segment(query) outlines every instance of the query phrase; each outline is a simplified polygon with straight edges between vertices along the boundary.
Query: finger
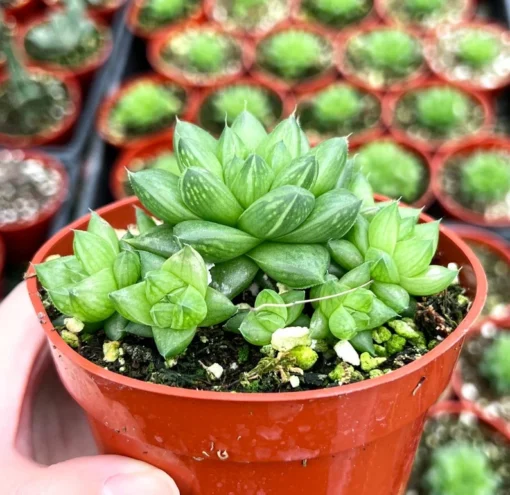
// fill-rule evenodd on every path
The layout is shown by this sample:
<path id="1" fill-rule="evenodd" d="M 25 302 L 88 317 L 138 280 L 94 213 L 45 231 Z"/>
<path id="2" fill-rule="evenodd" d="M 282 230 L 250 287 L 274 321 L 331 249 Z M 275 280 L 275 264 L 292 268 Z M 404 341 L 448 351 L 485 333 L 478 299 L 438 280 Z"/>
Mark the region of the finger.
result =
<path id="1" fill-rule="evenodd" d="M 0 305 L 0 323 L 2 330 L 2 346 L 0 346 L 0 388 L 2 392 L 2 399 L 0 403 L 0 456 L 14 447 L 16 438 L 20 432 L 20 422 L 26 425 L 30 423 L 29 416 L 23 414 L 24 405 L 26 411 L 30 410 L 29 404 L 37 383 L 34 379 L 49 362 L 45 338 L 38 320 L 31 305 L 25 283 L 18 285 Z M 28 440 L 21 435 L 24 444 L 28 444 Z"/>
<path id="2" fill-rule="evenodd" d="M 76 459 L 57 464 L 46 468 L 36 467 L 31 468 L 32 477 L 27 480 L 27 468 L 20 469 L 19 478 L 7 475 L 7 493 L 15 493 L 19 495 L 145 495 L 178 495 L 179 491 L 174 482 L 167 474 L 160 470 L 142 462 L 117 456 L 95 456 Z"/>

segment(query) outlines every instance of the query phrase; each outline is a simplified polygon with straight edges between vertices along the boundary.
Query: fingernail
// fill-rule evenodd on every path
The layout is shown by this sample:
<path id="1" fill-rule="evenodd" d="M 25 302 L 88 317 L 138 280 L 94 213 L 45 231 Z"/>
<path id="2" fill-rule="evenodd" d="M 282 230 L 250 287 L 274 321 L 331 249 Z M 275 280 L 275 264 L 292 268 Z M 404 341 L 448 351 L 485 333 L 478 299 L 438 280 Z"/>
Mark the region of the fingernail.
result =
<path id="1" fill-rule="evenodd" d="M 102 495 L 178 495 L 179 491 L 171 478 L 162 471 L 155 469 L 150 471 L 126 474 L 118 474 L 107 479 L 103 487 Z"/>

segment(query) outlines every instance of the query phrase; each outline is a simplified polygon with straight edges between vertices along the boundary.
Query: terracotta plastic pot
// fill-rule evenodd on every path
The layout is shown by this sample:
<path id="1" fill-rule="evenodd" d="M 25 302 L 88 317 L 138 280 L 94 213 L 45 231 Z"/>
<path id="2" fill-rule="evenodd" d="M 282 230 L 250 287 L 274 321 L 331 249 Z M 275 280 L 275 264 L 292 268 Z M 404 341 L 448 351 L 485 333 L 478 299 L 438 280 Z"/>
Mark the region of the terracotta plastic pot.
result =
<path id="1" fill-rule="evenodd" d="M 125 148 L 133 149 L 164 138 L 172 139 L 173 133 L 173 124 L 164 129 L 137 137 L 132 137 L 118 136 L 112 132 L 109 123 L 110 113 L 118 101 L 129 89 L 137 84 L 145 82 L 154 82 L 160 84 L 170 84 L 168 79 L 158 74 L 149 73 L 142 75 L 138 75 L 125 82 L 103 100 L 98 111 L 97 124 L 97 130 L 103 140 L 114 146 Z M 197 105 L 197 97 L 196 93 L 186 87 L 180 86 L 184 90 L 186 97 L 183 109 L 179 116 L 182 120 L 189 120 L 194 113 Z"/>
<path id="2" fill-rule="evenodd" d="M 380 106 L 381 112 L 378 122 L 376 125 L 370 128 L 353 133 L 349 137 L 349 146 L 350 148 L 361 145 L 381 137 L 385 132 L 385 126 L 383 125 L 382 118 L 383 100 L 379 93 L 362 87 L 354 83 L 337 82 L 332 84 L 351 86 L 364 92 L 377 100 Z M 311 100 L 321 91 L 327 89 L 327 87 L 300 95 L 297 100 L 297 112 L 299 116 L 299 108 L 301 104 Z M 330 136 L 321 137 L 317 134 L 312 135 L 308 131 L 307 134 L 311 145 L 315 146 Z"/>
<path id="3" fill-rule="evenodd" d="M 156 29 L 151 29 L 141 26 L 138 21 L 141 9 L 142 9 L 144 4 L 147 0 L 133 0 L 129 7 L 126 18 L 126 23 L 131 32 L 140 38 L 149 39 L 157 37 L 173 26 L 178 26 L 184 22 L 191 21 L 199 21 L 203 20 L 203 11 L 202 2 L 197 2 L 197 8 L 187 17 L 182 19 L 178 19 L 174 22 L 166 24 Z"/>
<path id="4" fill-rule="evenodd" d="M 467 223 L 488 227 L 510 227 L 510 216 L 506 217 L 491 219 L 486 218 L 483 214 L 469 210 L 456 201 L 443 190 L 442 181 L 442 172 L 447 163 L 455 156 L 460 155 L 464 155 L 468 156 L 478 150 L 499 150 L 510 152 L 510 142 L 502 138 L 494 137 L 490 137 L 485 139 L 467 143 L 451 148 L 446 153 L 436 155 L 433 162 L 433 176 L 432 185 L 435 196 L 443 209 L 452 217 Z"/>
<path id="5" fill-rule="evenodd" d="M 41 5 L 38 0 L 18 0 L 16 5 L 12 7 L 4 8 L 5 14 L 13 17 L 17 20 L 23 22 L 27 21 L 30 17 L 36 14 L 41 9 Z"/>
<path id="6" fill-rule="evenodd" d="M 38 67 L 52 74 L 60 74 L 66 77 L 75 77 L 84 87 L 90 82 L 97 69 L 103 65 L 110 55 L 113 47 L 110 27 L 103 21 L 93 20 L 97 27 L 103 32 L 105 37 L 103 46 L 93 57 L 80 67 L 74 68 L 67 68 L 64 66 L 50 62 L 41 61 L 33 58 L 29 55 L 25 48 L 25 39 L 28 32 L 37 26 L 45 23 L 49 20 L 51 13 L 43 13 L 32 18 L 31 21 L 20 26 L 19 32 L 17 36 L 17 44 L 21 53 L 29 66 L 34 67 Z"/>
<path id="7" fill-rule="evenodd" d="M 110 2 L 108 6 L 96 7 L 88 6 L 88 10 L 89 14 L 96 18 L 102 19 L 107 22 L 111 22 L 113 18 L 120 8 L 125 4 L 127 0 L 115 0 Z M 62 4 L 62 0 L 43 0 L 45 5 L 50 8 L 59 8 Z"/>
<path id="8" fill-rule="evenodd" d="M 282 111 L 278 118 L 280 120 L 289 116 L 295 108 L 296 104 L 295 99 L 292 94 L 277 90 L 263 83 L 255 81 L 254 79 L 247 77 L 238 80 L 233 83 L 204 90 L 197 99 L 197 104 L 195 105 L 191 114 L 191 120 L 202 127 L 205 127 L 201 119 L 201 110 L 203 106 L 212 95 L 218 91 L 236 85 L 243 85 L 257 87 L 261 87 L 274 94 L 281 103 Z"/>
<path id="9" fill-rule="evenodd" d="M 226 21 L 216 14 L 221 10 L 222 17 L 226 15 L 225 9 L 216 9 L 217 0 L 203 0 L 203 2 L 205 17 L 210 21 L 220 24 L 224 30 L 231 33 L 242 37 L 246 37 L 254 39 L 259 39 L 265 36 L 270 31 L 278 26 L 287 23 L 289 18 L 293 17 L 293 13 L 296 7 L 296 0 L 286 0 L 289 5 L 289 15 L 273 24 L 268 23 L 266 26 L 260 26 L 256 29 L 247 30 L 237 26 L 232 22 Z"/>
<path id="10" fill-rule="evenodd" d="M 231 35 L 227 35 L 232 37 L 241 49 L 241 66 L 238 71 L 233 73 L 209 78 L 205 80 L 201 81 L 189 76 L 179 69 L 165 62 L 162 56 L 163 50 L 171 40 L 188 30 L 202 27 L 205 30 L 221 34 L 224 32 L 220 26 L 212 24 L 200 24 L 195 22 L 183 25 L 179 25 L 163 34 L 151 40 L 147 47 L 147 58 L 153 69 L 158 73 L 182 85 L 186 85 L 198 87 L 207 87 L 223 85 L 234 81 L 242 77 L 244 73 L 250 69 L 254 59 L 254 48 L 252 43 L 244 39 Z"/>
<path id="11" fill-rule="evenodd" d="M 479 104 L 483 111 L 484 119 L 480 129 L 474 134 L 445 141 L 441 139 L 420 139 L 414 136 L 409 135 L 405 129 L 401 128 L 394 124 L 394 118 L 397 105 L 400 100 L 408 91 L 403 91 L 392 94 L 388 94 L 384 97 L 383 106 L 383 120 L 385 124 L 390 130 L 391 134 L 397 138 L 408 141 L 425 152 L 431 153 L 436 152 L 447 153 L 459 146 L 478 143 L 486 139 L 495 120 L 494 109 L 490 101 L 485 95 L 460 88 Z M 458 87 L 456 86 L 432 79 L 421 83 L 410 91 L 414 91 L 426 88 L 446 86 Z"/>
<path id="12" fill-rule="evenodd" d="M 37 280 L 32 275 L 27 282 L 32 303 L 46 333 L 57 369 L 66 388 L 87 413 L 99 450 L 104 453 L 125 455 L 146 461 L 165 470 L 176 480 L 182 495 L 280 495 L 284 494 L 395 495 L 404 492 L 427 412 L 448 384 L 465 335 L 482 308 L 485 300 L 486 282 L 482 268 L 473 253 L 456 235 L 442 227 L 438 255 L 441 264 L 456 262 L 463 268 L 459 275 L 474 301 L 471 310 L 457 329 L 444 341 L 420 359 L 383 377 L 344 386 L 313 391 L 271 394 L 228 393 L 180 389 L 143 382 L 113 373 L 86 360 L 65 344 L 51 324 L 39 295 Z M 73 229 L 84 229 L 90 217 L 86 216 L 65 228 L 42 247 L 33 260 L 36 265 L 52 254 L 68 254 L 72 252 Z M 118 228 L 124 228 L 135 220 L 134 205 L 138 205 L 136 198 L 128 198 L 102 209 L 98 213 Z M 431 221 L 430 217 L 422 215 L 422 221 Z"/>
<path id="13" fill-rule="evenodd" d="M 454 392 L 459 399 L 462 406 L 475 412 L 480 417 L 489 422 L 505 435 L 510 441 L 510 423 L 499 417 L 490 414 L 482 407 L 474 401 L 472 401 L 466 398 L 463 392 L 464 381 L 461 373 L 460 366 L 457 366 L 454 371 L 452 378 L 452 387 Z M 470 331 L 467 336 L 466 340 L 478 337 L 481 331 L 481 326 L 478 326 Z M 506 332 L 510 332 L 510 329 L 506 328 L 500 328 L 499 331 Z"/>
<path id="14" fill-rule="evenodd" d="M 66 86 L 68 92 L 71 109 L 70 113 L 65 116 L 59 124 L 48 130 L 40 134 L 30 136 L 16 135 L 0 134 L 0 145 L 5 147 L 14 148 L 24 148 L 40 146 L 52 144 L 63 144 L 68 140 L 72 132 L 75 123 L 80 113 L 82 100 L 81 91 L 79 84 L 73 77 L 66 77 L 56 73 L 50 75 L 61 82 Z M 40 69 L 31 68 L 29 72 L 34 73 L 47 74 L 47 72 Z M 9 78 L 7 74 L 0 78 L 0 85 Z"/>
<path id="15" fill-rule="evenodd" d="M 381 141 L 391 141 L 396 143 L 411 153 L 418 156 L 426 169 L 428 176 L 428 184 L 424 192 L 417 200 L 412 203 L 413 207 L 426 209 L 433 203 L 435 198 L 432 189 L 432 160 L 431 156 L 405 140 L 401 140 L 390 136 L 383 136 L 376 139 L 368 140 L 361 144 L 352 144 L 349 138 L 349 150 L 352 154 L 361 148 L 362 144 L 368 144 L 376 140 Z"/>
<path id="16" fill-rule="evenodd" d="M 479 28 L 485 32 L 490 32 L 495 34 L 507 44 L 510 44 L 510 32 L 499 25 L 480 22 L 466 22 L 453 25 L 447 25 L 439 26 L 434 32 L 425 42 L 425 48 L 424 52 L 429 67 L 436 76 L 443 80 L 457 85 L 471 91 L 493 91 L 501 89 L 507 86 L 510 82 L 510 71 L 508 74 L 496 79 L 490 83 L 482 84 L 472 79 L 460 79 L 452 74 L 445 72 L 438 62 L 437 47 L 438 42 L 446 33 L 471 28 L 475 29 Z"/>
<path id="17" fill-rule="evenodd" d="M 467 225 L 459 224 L 449 226 L 453 230 L 466 242 L 470 245 L 474 244 L 479 245 L 489 250 L 495 254 L 510 266 L 510 244 L 504 239 L 498 235 L 484 229 L 469 226 Z M 503 327 L 510 326 L 510 299 L 504 310 L 498 315 L 491 315 L 481 321 L 490 320 Z"/>
<path id="18" fill-rule="evenodd" d="M 345 79 L 365 89 L 369 90 L 389 92 L 396 92 L 411 89 L 419 86 L 430 77 L 425 61 L 411 74 L 404 80 L 391 83 L 385 86 L 375 86 L 352 70 L 347 63 L 346 58 L 348 44 L 355 36 L 367 34 L 373 31 L 386 31 L 395 30 L 395 27 L 385 26 L 375 22 L 362 25 L 355 29 L 346 30 L 339 35 L 336 41 L 336 53 L 335 57 L 337 66 L 339 71 Z M 415 38 L 418 42 L 422 43 L 421 39 L 417 33 L 408 29 L 396 28 Z"/>
<path id="19" fill-rule="evenodd" d="M 334 54 L 334 44 L 332 38 L 326 30 L 319 26 L 303 23 L 299 23 L 285 22 L 271 31 L 259 40 L 255 49 L 255 61 L 251 74 L 254 79 L 269 86 L 276 91 L 288 92 L 292 90 L 296 93 L 312 92 L 325 87 L 337 79 L 338 76 L 336 67 L 332 63 L 332 66 L 316 76 L 300 81 L 292 82 L 288 82 L 281 78 L 268 72 L 257 64 L 257 48 L 259 44 L 277 33 L 291 29 L 295 29 L 312 33 L 324 38 L 330 42 Z M 282 57 L 286 56 L 282 52 Z"/>
<path id="20" fill-rule="evenodd" d="M 26 158 L 33 158 L 42 162 L 46 168 L 52 169 L 57 171 L 61 178 L 61 187 L 42 212 L 31 221 L 0 226 L 0 234 L 5 244 L 7 261 L 10 263 L 16 263 L 29 260 L 46 238 L 51 222 L 67 197 L 68 189 L 68 176 L 64 167 L 58 160 L 51 156 L 37 151 L 21 151 Z"/>
<path id="21" fill-rule="evenodd" d="M 128 197 L 124 188 L 124 184 L 127 178 L 127 170 L 131 169 L 130 165 L 137 159 L 146 161 L 156 157 L 165 152 L 173 152 L 173 141 L 171 137 L 165 137 L 162 139 L 156 140 L 139 148 L 124 151 L 117 159 L 112 168 L 110 175 L 110 190 L 115 200 L 119 200 Z"/>

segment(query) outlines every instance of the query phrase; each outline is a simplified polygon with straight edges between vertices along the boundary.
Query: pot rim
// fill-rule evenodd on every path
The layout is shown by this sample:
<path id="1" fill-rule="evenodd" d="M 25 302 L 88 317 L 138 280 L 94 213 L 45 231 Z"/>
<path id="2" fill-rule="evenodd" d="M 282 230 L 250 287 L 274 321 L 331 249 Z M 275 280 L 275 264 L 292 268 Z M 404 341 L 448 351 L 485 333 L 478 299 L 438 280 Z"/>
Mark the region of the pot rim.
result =
<path id="1" fill-rule="evenodd" d="M 458 154 L 470 155 L 478 149 L 492 149 L 496 148 L 510 153 L 510 140 L 505 139 L 497 136 L 489 136 L 485 138 L 473 141 L 468 140 L 455 146 L 443 153 L 438 153 L 433 160 L 433 176 L 432 185 L 435 196 L 442 207 L 453 217 L 468 223 L 484 227 L 506 227 L 510 226 L 510 218 L 504 219 L 487 220 L 482 214 L 469 210 L 443 191 L 441 180 L 441 173 L 450 159 Z"/>
<path id="2" fill-rule="evenodd" d="M 337 35 L 335 42 L 335 49 L 334 62 L 339 73 L 347 80 L 358 85 L 363 88 L 369 90 L 387 93 L 393 93 L 410 90 L 420 86 L 424 82 L 429 79 L 428 66 L 425 57 L 425 43 L 418 31 L 410 27 L 395 25 L 387 25 L 377 21 L 371 21 L 345 30 Z M 357 72 L 351 70 L 347 67 L 346 60 L 347 47 L 350 41 L 356 36 L 366 34 L 373 31 L 393 31 L 396 30 L 407 34 L 418 42 L 421 48 L 422 56 L 422 62 L 419 67 L 402 80 L 393 83 L 386 86 L 376 87 L 372 85 L 363 78 L 359 76 Z"/>
<path id="3" fill-rule="evenodd" d="M 510 73 L 498 79 L 495 85 L 485 87 L 485 86 L 466 80 L 460 80 L 439 69 L 436 62 L 437 58 L 436 53 L 437 43 L 443 32 L 452 32 L 472 28 L 480 28 L 487 32 L 491 32 L 497 34 L 500 39 L 505 39 L 510 43 L 510 32 L 500 25 L 494 22 L 486 22 L 474 20 L 472 21 L 463 21 L 453 24 L 446 24 L 438 26 L 431 31 L 429 36 L 425 37 L 424 42 L 424 56 L 429 68 L 434 75 L 445 82 L 454 84 L 465 89 L 472 91 L 479 91 L 490 92 L 499 90 L 508 85 L 510 81 Z"/>
<path id="4" fill-rule="evenodd" d="M 49 20 L 53 13 L 63 9 L 59 6 L 53 6 L 50 11 L 41 13 L 32 17 L 25 23 L 21 25 L 19 30 L 16 34 L 16 40 L 18 48 L 23 58 L 29 67 L 33 67 L 40 68 L 50 73 L 56 73 L 64 75 L 66 77 L 74 77 L 79 78 L 89 74 L 103 65 L 111 54 L 113 47 L 112 31 L 109 25 L 104 21 L 98 18 L 96 14 L 86 13 L 86 15 L 103 35 L 104 42 L 100 49 L 88 60 L 80 66 L 74 68 L 61 65 L 53 62 L 34 59 L 28 53 L 25 48 L 25 39 L 29 31 L 39 25 L 43 24 Z"/>
<path id="5" fill-rule="evenodd" d="M 49 131 L 29 136 L 15 135 L 4 134 L 0 133 L 0 141 L 4 147 L 15 148 L 25 148 L 49 144 L 55 141 L 61 136 L 65 135 L 74 125 L 81 111 L 82 103 L 82 95 L 78 81 L 74 77 L 70 77 L 58 72 L 49 72 L 39 68 L 31 67 L 27 70 L 30 73 L 47 75 L 61 82 L 67 89 L 69 96 L 69 101 L 72 106 L 72 112 L 65 116 L 60 123 Z M 0 76 L 0 85 L 9 79 L 9 74 L 4 74 Z"/>
<path id="6" fill-rule="evenodd" d="M 26 150 L 22 149 L 21 151 L 26 158 L 32 158 L 40 160 L 46 168 L 52 169 L 57 171 L 61 178 L 61 186 L 59 190 L 54 196 L 43 211 L 32 220 L 28 222 L 11 224 L 1 227 L 0 225 L 0 236 L 4 233 L 16 232 L 25 230 L 42 223 L 52 217 L 61 206 L 67 197 L 69 180 L 67 172 L 63 164 L 56 158 L 48 154 L 33 150 Z"/>
<path id="7" fill-rule="evenodd" d="M 160 35 L 149 40 L 147 47 L 147 58 L 154 71 L 179 84 L 193 86 L 203 88 L 216 86 L 235 81 L 241 77 L 250 69 L 254 61 L 254 46 L 252 42 L 237 35 L 226 31 L 218 24 L 212 22 L 208 23 L 200 23 L 196 21 L 189 21 L 170 28 Z M 202 82 L 195 81 L 181 70 L 164 61 L 161 53 L 164 48 L 173 38 L 191 29 L 196 30 L 212 31 L 218 34 L 223 35 L 233 40 L 240 49 L 240 59 L 241 65 L 238 71 L 234 73 L 221 75 Z"/>
<path id="8" fill-rule="evenodd" d="M 325 399 L 365 391 L 381 385 L 397 381 L 402 377 L 429 364 L 446 351 L 459 343 L 481 311 L 485 301 L 487 284 L 482 266 L 472 251 L 456 234 L 441 225 L 440 233 L 454 243 L 469 261 L 473 269 L 477 283 L 475 296 L 471 308 L 456 330 L 441 343 L 418 360 L 407 365 L 384 376 L 352 384 L 310 391 L 274 393 L 236 393 L 192 390 L 145 382 L 109 371 L 87 360 L 66 344 L 54 329 L 49 318 L 40 318 L 41 324 L 50 342 L 69 359 L 88 372 L 102 379 L 115 382 L 123 386 L 151 393 L 196 400 L 244 403 L 285 403 L 297 401 Z M 90 213 L 75 221 L 58 233 L 41 247 L 31 262 L 27 275 L 27 287 L 32 304 L 37 314 L 47 315 L 38 291 L 38 284 L 35 275 L 34 265 L 41 263 L 47 256 L 55 242 L 70 234 L 74 230 L 84 226 L 90 217 Z M 97 210 L 98 215 L 123 207 L 139 205 L 137 197 L 130 197 Z M 429 215 L 421 214 L 420 219 L 428 222 L 433 220 Z M 384 196 L 376 196 L 377 201 L 386 200 Z"/>

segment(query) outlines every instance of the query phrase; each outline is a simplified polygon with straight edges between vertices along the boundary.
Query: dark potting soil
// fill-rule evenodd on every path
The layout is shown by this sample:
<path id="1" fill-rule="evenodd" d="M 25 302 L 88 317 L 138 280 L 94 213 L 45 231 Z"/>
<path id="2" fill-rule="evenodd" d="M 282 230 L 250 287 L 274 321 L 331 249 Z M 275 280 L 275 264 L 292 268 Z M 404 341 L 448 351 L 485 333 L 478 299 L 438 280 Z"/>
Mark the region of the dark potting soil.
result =
<path id="1" fill-rule="evenodd" d="M 336 29 L 340 29 L 359 22 L 365 18 L 369 14 L 373 7 L 373 0 L 363 0 L 353 7 L 350 11 L 346 11 L 334 12 L 327 12 L 325 9 L 321 9 L 319 3 L 315 0 L 304 0 L 300 6 L 301 12 L 308 19 L 312 21 L 316 21 L 329 27 Z"/>
<path id="2" fill-rule="evenodd" d="M 315 137 L 324 138 L 361 132 L 378 126 L 381 113 L 381 106 L 378 100 L 372 95 L 360 93 L 360 107 L 358 113 L 352 117 L 347 118 L 343 122 L 335 121 L 322 121 L 315 111 L 313 99 L 307 100 L 298 106 L 298 115 L 300 115 L 300 122 L 302 127 L 306 132 L 308 136 Z"/>
<path id="3" fill-rule="evenodd" d="M 0 227 L 28 222 L 33 220 L 44 211 L 46 207 L 50 204 L 62 187 L 62 178 L 56 170 L 46 168 L 42 162 L 34 158 L 26 158 L 22 150 L 1 150 L 0 155 Z"/>
<path id="4" fill-rule="evenodd" d="M 394 127 L 405 129 L 408 134 L 415 138 L 422 140 L 444 140 L 455 139 L 474 134 L 481 129 L 484 121 L 484 111 L 479 102 L 467 95 L 470 100 L 466 117 L 457 126 L 449 128 L 438 127 L 434 128 L 425 126 L 420 122 L 416 111 L 418 91 L 408 91 L 397 103 L 393 120 Z"/>
<path id="5" fill-rule="evenodd" d="M 510 491 L 510 446 L 508 441 L 501 435 L 484 424 L 480 423 L 476 417 L 469 413 L 464 413 L 459 416 L 445 413 L 428 420 L 418 449 L 406 495 L 430 495 L 426 480 L 426 475 L 430 468 L 432 455 L 437 448 L 455 442 L 472 445 L 483 451 L 489 460 L 491 467 L 501 478 L 501 484 L 497 492 L 490 495 L 508 495 Z"/>
<path id="6" fill-rule="evenodd" d="M 74 68 L 80 68 L 101 54 L 102 51 L 110 36 L 106 29 L 102 29 L 94 28 L 74 51 L 66 53 L 58 53 L 54 54 L 47 50 L 40 50 L 38 46 L 31 41 L 31 34 L 36 32 L 42 24 L 33 27 L 26 35 L 24 43 L 25 49 L 31 58 L 38 61 L 55 64 L 65 67 Z"/>
<path id="7" fill-rule="evenodd" d="M 489 381 L 484 377 L 480 371 L 480 363 L 481 363 L 486 351 L 493 342 L 498 332 L 496 328 L 490 325 L 485 325 L 479 335 L 468 340 L 464 345 L 459 362 L 459 367 L 463 382 L 462 394 L 465 399 L 475 402 L 491 416 L 499 417 L 510 423 L 510 396 L 503 396 L 496 391 Z"/>
<path id="8" fill-rule="evenodd" d="M 105 361 L 104 345 L 111 346 L 103 331 L 78 334 L 75 347 L 78 353 L 97 365 L 126 376 L 149 382 L 190 389 L 236 392 L 281 392 L 311 390 L 336 386 L 373 378 L 400 368 L 420 358 L 454 330 L 467 313 L 469 302 L 463 295 L 463 289 L 457 285 L 436 296 L 424 298 L 417 302 L 415 323 L 425 336 L 425 341 L 420 344 L 407 341 L 401 350 L 387 357 L 377 368 L 365 370 L 342 363 L 343 374 L 340 382 L 328 376 L 340 362 L 333 350 L 319 354 L 319 359 L 309 371 L 296 370 L 294 359 L 283 353 L 269 358 L 262 348 L 247 343 L 241 335 L 224 331 L 221 326 L 204 329 L 200 329 L 185 353 L 169 363 L 160 356 L 153 340 L 130 335 L 113 345 L 119 349 L 109 361 Z M 207 369 L 214 364 L 222 366 L 223 372 L 220 379 L 215 379 Z M 48 300 L 43 296 L 53 322 L 59 316 Z M 247 290 L 238 302 L 253 303 L 253 295 Z M 299 376 L 301 382 L 294 388 L 289 380 L 291 375 Z M 57 331 L 62 332 L 66 327 L 56 325 Z M 387 330 L 394 334 L 388 325 Z"/>
<path id="9" fill-rule="evenodd" d="M 462 190 L 462 167 L 466 159 L 473 155 L 464 156 L 460 155 L 451 158 L 443 169 L 441 179 L 443 191 L 468 210 L 481 214 L 490 221 L 495 219 L 510 218 L 510 206 L 505 197 L 501 200 L 493 202 L 477 200 Z M 510 161 L 510 154 L 505 151 L 498 152 L 496 149 L 490 153 L 497 153 L 502 155 L 508 163 Z"/>
<path id="10" fill-rule="evenodd" d="M 139 12 L 138 19 L 138 24 L 146 30 L 157 29 L 165 26 L 169 24 L 184 20 L 192 14 L 198 7 L 198 0 L 182 0 L 182 9 L 168 9 L 165 13 L 165 7 L 159 0 L 145 0 Z M 157 2 L 159 4 L 157 8 L 152 5 Z"/>
<path id="11" fill-rule="evenodd" d="M 30 93 L 38 96 L 26 98 L 20 101 L 19 95 L 13 95 L 13 90 L 8 80 L 0 85 L 0 133 L 12 136 L 30 136 L 47 133 L 58 127 L 67 115 L 75 111 L 65 84 L 52 76 L 47 74 L 42 75 L 38 73 L 29 75 L 35 84 Z"/>

